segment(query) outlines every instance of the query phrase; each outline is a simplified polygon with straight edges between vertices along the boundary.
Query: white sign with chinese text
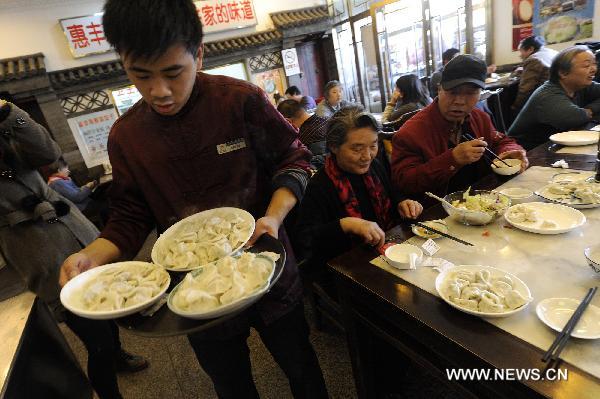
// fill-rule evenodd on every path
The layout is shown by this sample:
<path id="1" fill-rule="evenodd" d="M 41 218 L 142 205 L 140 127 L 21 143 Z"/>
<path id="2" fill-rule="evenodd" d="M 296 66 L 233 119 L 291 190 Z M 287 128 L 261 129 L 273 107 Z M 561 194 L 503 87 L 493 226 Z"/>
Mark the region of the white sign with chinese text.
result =
<path id="1" fill-rule="evenodd" d="M 204 0 L 194 2 L 202 23 L 204 33 L 210 33 L 257 25 L 257 19 L 255 14 L 252 0 Z"/>
<path id="2" fill-rule="evenodd" d="M 96 14 L 94 15 L 60 20 L 60 23 L 66 36 L 72 55 L 76 58 L 83 57 L 92 54 L 107 52 L 111 50 L 111 46 L 108 43 L 104 35 L 104 31 L 102 23 L 102 14 Z"/>
<path id="3" fill-rule="evenodd" d="M 112 126 L 118 117 L 116 110 L 112 108 L 105 110 L 91 113 L 68 119 L 68 123 L 70 127 L 87 167 L 90 168 L 108 162 L 107 143 L 109 133 Z"/>
<path id="4" fill-rule="evenodd" d="M 286 76 L 290 76 L 300 74 L 301 72 L 299 65 L 296 49 L 294 48 L 282 50 L 282 57 L 283 63 L 285 70 Z"/>
<path id="5" fill-rule="evenodd" d="M 123 115 L 127 110 L 143 97 L 134 85 L 128 86 L 113 90 L 109 90 L 110 96 L 111 97 L 119 115 Z"/>

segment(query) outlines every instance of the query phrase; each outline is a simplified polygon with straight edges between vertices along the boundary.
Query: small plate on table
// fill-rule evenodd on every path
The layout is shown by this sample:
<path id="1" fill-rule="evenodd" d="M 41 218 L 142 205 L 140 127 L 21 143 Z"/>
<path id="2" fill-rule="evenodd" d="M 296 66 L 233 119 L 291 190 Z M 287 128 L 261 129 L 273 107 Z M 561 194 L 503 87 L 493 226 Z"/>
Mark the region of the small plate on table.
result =
<path id="1" fill-rule="evenodd" d="M 418 236 L 425 239 L 436 239 L 442 237 L 441 235 L 416 225 L 413 225 L 412 230 L 413 233 Z M 448 227 L 445 221 L 437 219 L 439 220 L 432 220 L 423 222 L 421 223 L 425 225 L 439 231 L 447 234 L 449 231 Z"/>
<path id="2" fill-rule="evenodd" d="M 557 133 L 550 136 L 550 140 L 558 144 L 566 146 L 580 146 L 594 144 L 598 142 L 600 133 L 592 131 L 566 131 L 568 132 Z"/>
<path id="3" fill-rule="evenodd" d="M 564 327 L 579 305 L 581 301 L 570 298 L 547 298 L 538 303 L 536 310 L 537 315 L 543 323 L 557 332 L 561 332 Z M 600 308 L 590 304 L 582 315 L 571 335 L 576 338 L 587 339 L 600 339 Z"/>
<path id="4" fill-rule="evenodd" d="M 533 202 L 529 203 L 519 204 L 510 207 L 504 215 L 507 222 L 513 226 L 524 231 L 545 235 L 566 233 L 579 227 L 586 223 L 586 218 L 584 214 L 578 210 L 565 205 L 550 203 Z"/>

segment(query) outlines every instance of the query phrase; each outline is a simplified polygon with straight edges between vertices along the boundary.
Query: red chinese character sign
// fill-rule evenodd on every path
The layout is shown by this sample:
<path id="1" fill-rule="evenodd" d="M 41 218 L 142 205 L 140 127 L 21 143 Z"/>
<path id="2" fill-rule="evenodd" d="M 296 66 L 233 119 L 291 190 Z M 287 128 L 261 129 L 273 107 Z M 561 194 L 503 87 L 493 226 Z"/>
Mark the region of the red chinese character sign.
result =
<path id="1" fill-rule="evenodd" d="M 104 30 L 102 24 L 102 14 L 87 16 L 60 20 L 60 23 L 66 36 L 72 55 L 76 58 L 83 57 L 88 55 L 106 52 L 112 50 L 104 35 Z"/>
<path id="2" fill-rule="evenodd" d="M 105 110 L 91 113 L 78 116 L 67 120 L 76 142 L 81 153 L 88 168 L 106 163 L 108 162 L 107 143 L 109 133 L 112 126 L 118 117 L 116 110 L 113 108 Z"/>
<path id="3" fill-rule="evenodd" d="M 257 24 L 257 19 L 255 14 L 252 0 L 205 0 L 194 2 L 199 16 L 202 22 L 204 33 L 209 33 L 223 31 L 238 28 L 252 26 Z"/>

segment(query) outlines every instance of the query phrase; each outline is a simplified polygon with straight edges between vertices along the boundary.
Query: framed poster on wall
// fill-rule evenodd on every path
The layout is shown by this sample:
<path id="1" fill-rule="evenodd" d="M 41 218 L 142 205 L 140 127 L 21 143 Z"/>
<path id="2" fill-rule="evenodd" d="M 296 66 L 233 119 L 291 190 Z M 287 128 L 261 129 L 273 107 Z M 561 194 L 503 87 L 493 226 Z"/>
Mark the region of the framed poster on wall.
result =
<path id="1" fill-rule="evenodd" d="M 142 96 L 134 85 L 129 85 L 129 86 L 108 90 L 111 99 L 117 110 L 119 116 L 123 115 L 127 110 L 142 98 Z"/>
<path id="2" fill-rule="evenodd" d="M 108 135 L 112 126 L 118 117 L 117 112 L 113 107 L 108 109 L 82 115 L 68 119 L 68 123 L 80 151 L 88 168 L 104 164 L 109 162 L 107 150 L 107 145 Z"/>

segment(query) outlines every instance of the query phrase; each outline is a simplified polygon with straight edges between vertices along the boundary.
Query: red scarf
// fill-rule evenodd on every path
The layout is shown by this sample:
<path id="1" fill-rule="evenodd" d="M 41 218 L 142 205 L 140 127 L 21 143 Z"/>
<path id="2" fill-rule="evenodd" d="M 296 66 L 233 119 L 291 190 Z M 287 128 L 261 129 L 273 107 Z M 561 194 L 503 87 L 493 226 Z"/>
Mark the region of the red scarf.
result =
<path id="1" fill-rule="evenodd" d="M 338 193 L 339 197 L 348 216 L 353 217 L 362 218 L 358 200 L 355 195 L 350 182 L 348 178 L 345 174 L 338 166 L 336 162 L 331 155 L 326 157 L 325 166 L 325 172 L 332 182 Z M 391 201 L 381 182 L 377 176 L 369 171 L 362 176 L 364 182 L 370 197 L 377 220 L 377 222 L 383 230 L 387 230 L 393 227 L 393 220 L 390 214 L 391 206 Z"/>

